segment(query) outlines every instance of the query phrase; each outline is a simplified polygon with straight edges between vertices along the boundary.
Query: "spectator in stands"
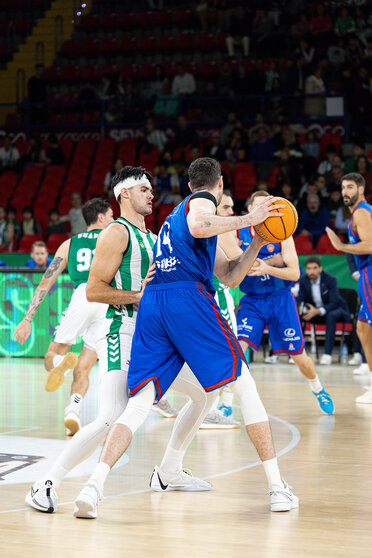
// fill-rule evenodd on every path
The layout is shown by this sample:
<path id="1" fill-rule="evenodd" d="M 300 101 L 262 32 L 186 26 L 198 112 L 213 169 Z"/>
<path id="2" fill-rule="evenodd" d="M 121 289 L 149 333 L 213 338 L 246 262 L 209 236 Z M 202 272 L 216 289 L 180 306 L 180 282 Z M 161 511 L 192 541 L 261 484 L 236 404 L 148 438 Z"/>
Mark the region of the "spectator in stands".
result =
<path id="1" fill-rule="evenodd" d="M 274 145 L 268 134 L 266 126 L 260 126 L 257 130 L 257 140 L 251 144 L 250 151 L 250 159 L 255 162 L 269 161 L 272 159 L 274 152 Z"/>
<path id="2" fill-rule="evenodd" d="M 276 61 L 271 61 L 268 69 L 265 73 L 265 93 L 271 92 L 272 90 L 273 82 L 275 78 L 279 78 L 279 75 Z"/>
<path id="3" fill-rule="evenodd" d="M 71 229 L 70 236 L 86 231 L 86 223 L 82 211 L 82 198 L 81 194 L 77 192 L 73 192 L 71 195 L 71 199 L 72 207 L 67 215 L 61 217 L 61 222 L 70 221 Z"/>
<path id="4" fill-rule="evenodd" d="M 309 130 L 306 135 L 306 139 L 302 146 L 302 152 L 303 150 L 305 156 L 310 157 L 316 160 L 318 159 L 319 153 L 319 141 L 316 132 L 312 130 Z"/>
<path id="5" fill-rule="evenodd" d="M 371 165 L 369 161 L 365 155 L 360 155 L 355 162 L 355 172 L 361 174 L 365 180 L 365 192 L 366 196 L 372 193 L 372 180 Z"/>
<path id="6" fill-rule="evenodd" d="M 65 163 L 65 156 L 63 151 L 61 147 L 58 142 L 57 138 L 54 134 L 50 134 L 48 138 L 49 146 L 46 152 L 46 159 L 49 164 L 56 165 L 61 165 Z"/>
<path id="7" fill-rule="evenodd" d="M 293 204 L 296 205 L 297 201 L 296 197 L 291 184 L 287 182 L 284 182 L 281 186 L 278 195 L 288 200 Z"/>
<path id="8" fill-rule="evenodd" d="M 0 149 L 0 169 L 4 171 L 5 170 L 17 170 L 20 157 L 19 152 L 17 148 L 12 146 L 11 143 L 10 137 L 6 135 L 3 140 L 3 145 Z"/>
<path id="9" fill-rule="evenodd" d="M 47 227 L 46 236 L 46 240 L 53 234 L 66 234 L 67 232 L 64 222 L 61 222 L 61 218 L 59 212 L 57 208 L 53 208 L 49 210 L 49 222 Z"/>
<path id="10" fill-rule="evenodd" d="M 330 34 L 332 30 L 332 21 L 330 15 L 325 13 L 324 5 L 318 3 L 316 9 L 316 14 L 314 14 L 310 21 L 310 28 L 311 32 L 316 40 L 318 44 L 326 41 Z"/>
<path id="11" fill-rule="evenodd" d="M 226 96 L 231 93 L 233 80 L 232 79 L 232 74 L 230 65 L 226 60 L 220 67 L 218 80 L 217 83 L 217 90 L 218 94 L 222 96 Z"/>
<path id="12" fill-rule="evenodd" d="M 33 243 L 30 255 L 32 257 L 26 261 L 24 267 L 30 268 L 38 270 L 42 270 L 48 267 L 52 261 L 52 258 L 48 257 L 49 255 L 45 242 L 41 241 L 37 241 Z"/>
<path id="13" fill-rule="evenodd" d="M 181 159 L 176 162 L 175 167 L 176 172 L 171 178 L 171 186 L 173 191 L 179 192 L 182 199 L 190 195 L 190 190 L 188 185 L 189 183 L 188 168 L 185 163 L 182 159 Z"/>
<path id="14" fill-rule="evenodd" d="M 249 81 L 248 92 L 251 94 L 263 94 L 264 92 L 266 80 L 263 61 L 262 58 L 257 58 L 254 68 L 249 72 Z"/>
<path id="15" fill-rule="evenodd" d="M 303 154 L 297 142 L 294 134 L 288 126 L 285 126 L 278 141 L 277 149 L 274 153 L 274 156 L 283 161 L 287 161 L 291 159 L 298 160 L 302 158 Z"/>
<path id="16" fill-rule="evenodd" d="M 295 40 L 299 40 L 309 34 L 310 28 L 310 23 L 305 12 L 301 12 L 297 17 L 295 23 L 291 25 L 291 33 L 293 37 Z"/>
<path id="17" fill-rule="evenodd" d="M 355 163 L 359 156 L 365 155 L 365 147 L 363 143 L 362 142 L 354 141 L 353 144 L 353 156 L 346 160 L 345 164 L 344 165 L 345 172 L 350 173 L 355 171 Z"/>
<path id="18" fill-rule="evenodd" d="M 167 137 L 163 130 L 156 128 L 155 121 L 151 118 L 147 118 L 145 125 L 145 136 L 146 140 L 150 145 L 154 145 L 158 148 L 159 152 L 163 150 L 167 142 Z"/>
<path id="19" fill-rule="evenodd" d="M 226 150 L 226 158 L 229 163 L 234 165 L 238 162 L 242 162 L 247 160 L 248 150 L 248 144 L 244 135 L 242 131 L 238 129 L 235 129 Z"/>
<path id="20" fill-rule="evenodd" d="M 337 151 L 335 146 L 331 144 L 326 147 L 326 159 L 325 159 L 319 164 L 318 169 L 318 173 L 323 175 L 332 170 L 333 164 L 334 159 L 337 154 Z"/>
<path id="21" fill-rule="evenodd" d="M 347 62 L 353 65 L 355 65 L 353 64 L 359 65 L 363 54 L 363 51 L 360 42 L 354 37 L 350 37 L 348 40 L 346 50 L 346 58 Z"/>
<path id="22" fill-rule="evenodd" d="M 33 208 L 30 206 L 25 206 L 22 211 L 23 218 L 20 224 L 17 235 L 17 240 L 18 245 L 23 236 L 28 235 L 33 235 L 37 234 L 42 235 L 42 229 L 40 223 L 34 219 Z"/>
<path id="23" fill-rule="evenodd" d="M 5 251 L 10 250 L 13 242 L 15 231 L 14 226 L 7 218 L 6 212 L 4 207 L 0 205 L 0 251 Z"/>
<path id="24" fill-rule="evenodd" d="M 40 137 L 36 136 L 32 136 L 29 141 L 29 146 L 27 150 L 24 154 L 21 159 L 21 164 L 23 168 L 29 164 L 45 164 L 47 161 L 45 149 L 42 147 L 42 143 Z"/>
<path id="25" fill-rule="evenodd" d="M 167 80 L 164 84 L 162 94 L 156 101 L 153 108 L 155 115 L 159 118 L 163 120 L 169 120 L 174 118 L 178 115 L 179 111 L 180 103 L 177 96 L 172 93 L 169 82 Z"/>
<path id="26" fill-rule="evenodd" d="M 150 84 L 150 89 L 152 97 L 158 97 L 163 95 L 164 84 L 168 82 L 163 66 L 160 64 L 156 64 L 153 77 Z"/>
<path id="27" fill-rule="evenodd" d="M 332 77 L 334 77 L 339 71 L 342 66 L 345 62 L 346 58 L 346 52 L 344 46 L 344 42 L 342 38 L 338 36 L 337 43 L 330 45 L 327 52 L 327 56 L 330 63 L 332 67 Z"/>
<path id="28" fill-rule="evenodd" d="M 186 96 L 193 95 L 196 90 L 196 85 L 194 76 L 190 73 L 185 71 L 183 64 L 177 64 L 177 74 L 174 76 L 172 84 L 172 93 L 177 96 Z"/>
<path id="29" fill-rule="evenodd" d="M 246 95 L 249 93 L 250 83 L 250 79 L 248 76 L 245 66 L 242 64 L 238 65 L 238 70 L 233 80 L 233 91 L 235 95 Z"/>
<path id="30" fill-rule="evenodd" d="M 325 176 L 327 187 L 330 190 L 335 187 L 339 188 L 341 183 L 342 177 L 344 173 L 342 166 L 342 162 L 343 161 L 339 162 L 337 161 L 338 156 L 337 155 L 337 159 L 335 156 L 335 163 L 336 161 L 338 162 L 333 166 L 331 172 L 327 173 L 326 174 Z"/>
<path id="31" fill-rule="evenodd" d="M 175 134 L 175 138 L 174 143 L 175 141 L 176 146 L 179 146 L 183 148 L 189 145 L 194 145 L 198 144 L 198 137 L 195 129 L 189 126 L 186 118 L 184 115 L 180 115 L 177 120 L 177 125 Z"/>
<path id="32" fill-rule="evenodd" d="M 355 32 L 356 28 L 355 20 L 350 16 L 346 7 L 342 7 L 340 14 L 337 18 L 335 24 L 335 33 L 342 37 Z"/>
<path id="33" fill-rule="evenodd" d="M 173 159 L 172 152 L 169 150 L 165 150 L 162 154 L 160 159 L 158 163 L 161 164 L 165 165 L 166 169 L 167 169 L 167 173 L 171 173 L 169 174 L 174 175 L 176 172 L 175 164 Z M 156 167 L 156 171 L 157 173 L 157 169 Z"/>
<path id="34" fill-rule="evenodd" d="M 107 172 L 104 181 L 104 193 L 106 197 L 107 200 L 109 200 L 114 196 L 113 191 L 111 186 L 111 182 L 116 173 L 120 171 L 124 166 L 124 162 L 122 158 L 117 158 L 113 166 L 109 172 Z"/>
<path id="35" fill-rule="evenodd" d="M 343 207 L 343 202 L 341 197 L 341 193 L 339 185 L 338 185 L 331 187 L 329 194 L 326 205 L 327 208 L 331 219 L 335 219 L 337 214 L 338 210 Z"/>
<path id="36" fill-rule="evenodd" d="M 326 334 L 324 351 L 319 364 L 328 365 L 332 363 L 332 352 L 334 345 L 336 325 L 337 322 L 343 322 L 350 323 L 351 319 L 349 310 L 346 302 L 340 294 L 337 284 L 336 278 L 330 274 L 323 271 L 320 259 L 312 256 L 306 260 L 305 267 L 306 273 L 300 277 L 300 287 L 297 302 L 301 311 L 301 318 L 307 322 L 314 323 L 326 323 Z"/>
<path id="37" fill-rule="evenodd" d="M 168 173 L 165 164 L 158 165 L 158 171 L 155 175 L 154 182 L 156 190 L 157 200 L 155 206 L 157 207 L 161 204 L 168 204 L 173 203 L 178 204 L 182 199 L 180 195 L 180 191 L 179 186 L 176 185 L 175 181 L 172 181 L 172 175 Z"/>
<path id="38" fill-rule="evenodd" d="M 45 124 L 48 119 L 48 112 L 44 104 L 47 100 L 47 83 L 44 76 L 45 70 L 44 65 L 39 63 L 35 67 L 35 75 L 28 80 L 28 99 L 30 103 L 32 103 L 29 114 L 31 124 Z"/>
<path id="39" fill-rule="evenodd" d="M 334 222 L 334 226 L 337 233 L 343 235 L 345 240 L 347 239 L 348 225 L 350 221 L 350 212 L 347 206 L 342 205 L 337 209 Z"/>
<path id="40" fill-rule="evenodd" d="M 230 58 L 235 57 L 235 46 L 237 45 L 242 46 L 244 58 L 249 56 L 250 39 L 249 36 L 250 23 L 247 11 L 244 7 L 240 6 L 231 10 L 230 15 L 228 29 L 228 35 L 226 39 L 227 52 Z"/>
<path id="41" fill-rule="evenodd" d="M 221 145 L 220 140 L 220 136 L 219 132 L 214 132 L 211 136 L 211 141 L 210 145 L 206 148 L 204 155 L 204 156 L 213 158 L 219 161 L 224 161 L 225 159 L 225 150 L 223 146 Z"/>
<path id="42" fill-rule="evenodd" d="M 318 194 L 308 194 L 307 199 L 307 207 L 300 215 L 298 229 L 297 228 L 298 234 L 304 234 L 310 237 L 315 248 L 320 237 L 325 233 L 325 228 L 330 224 L 330 217 L 326 208 L 320 207 L 320 200 Z"/>
<path id="43" fill-rule="evenodd" d="M 14 231 L 14 236 L 12 241 L 10 244 L 10 251 L 14 250 L 15 249 L 16 239 L 17 238 L 20 225 L 19 221 L 17 219 L 17 211 L 15 207 L 11 206 L 9 206 L 7 212 L 7 219 L 9 223 L 13 225 Z"/>
<path id="44" fill-rule="evenodd" d="M 324 97 L 326 93 L 326 90 L 324 82 L 322 78 L 322 71 L 319 65 L 312 74 L 306 78 L 305 83 L 305 94 L 310 95 L 318 95 L 315 97 L 305 97 L 304 107 L 305 113 L 310 117 L 321 117 L 325 115 L 325 101 Z"/>
<path id="45" fill-rule="evenodd" d="M 220 141 L 221 145 L 226 145 L 228 142 L 238 121 L 235 112 L 230 112 L 227 116 L 227 123 L 222 127 L 220 135 Z"/>
<path id="46" fill-rule="evenodd" d="M 109 74 L 105 73 L 103 75 L 102 73 L 100 84 L 98 90 L 98 95 L 100 99 L 104 100 L 108 100 L 111 96 L 111 79 Z"/>
<path id="47" fill-rule="evenodd" d="M 296 49 L 295 54 L 296 58 L 303 59 L 303 70 L 306 77 L 309 72 L 310 67 L 313 62 L 316 51 L 314 47 L 310 45 L 308 41 L 303 37 L 300 40 L 298 49 Z"/>
<path id="48" fill-rule="evenodd" d="M 267 18 L 265 11 L 259 8 L 256 12 L 254 19 L 252 23 L 252 36 L 254 43 L 254 50 L 259 52 L 265 55 L 271 55 L 272 39 L 272 33 L 274 29 L 273 25 L 272 20 Z"/>

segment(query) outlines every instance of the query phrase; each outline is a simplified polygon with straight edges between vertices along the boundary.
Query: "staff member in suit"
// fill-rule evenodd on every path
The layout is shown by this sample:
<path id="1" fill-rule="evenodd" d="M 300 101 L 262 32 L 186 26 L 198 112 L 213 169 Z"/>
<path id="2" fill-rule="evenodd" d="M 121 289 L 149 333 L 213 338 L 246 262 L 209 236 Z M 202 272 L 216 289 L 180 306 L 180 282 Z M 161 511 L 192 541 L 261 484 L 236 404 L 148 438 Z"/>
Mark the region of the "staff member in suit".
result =
<path id="1" fill-rule="evenodd" d="M 306 261 L 306 272 L 300 279 L 300 284 L 299 293 L 297 301 L 300 308 L 302 302 L 305 309 L 302 314 L 302 319 L 312 323 L 326 323 L 326 328 L 325 351 L 320 360 L 320 364 L 331 364 L 332 360 L 332 353 L 336 327 L 336 323 L 341 321 L 348 323 L 351 321 L 349 309 L 345 301 L 341 296 L 338 288 L 336 278 L 322 269 L 321 262 L 318 257 L 309 257 Z"/>

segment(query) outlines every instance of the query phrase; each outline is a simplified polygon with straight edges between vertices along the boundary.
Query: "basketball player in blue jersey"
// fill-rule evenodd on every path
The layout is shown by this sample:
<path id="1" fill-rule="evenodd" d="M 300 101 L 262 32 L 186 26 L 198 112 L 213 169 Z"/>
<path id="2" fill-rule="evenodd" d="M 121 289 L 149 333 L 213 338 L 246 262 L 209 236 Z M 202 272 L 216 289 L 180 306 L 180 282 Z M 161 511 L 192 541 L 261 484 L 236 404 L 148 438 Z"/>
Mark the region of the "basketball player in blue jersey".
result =
<path id="1" fill-rule="evenodd" d="M 368 204 L 365 198 L 365 179 L 360 173 L 351 173 L 343 176 L 341 183 L 341 190 L 345 206 L 349 207 L 351 214 L 348 230 L 349 244 L 344 244 L 330 228 L 325 229 L 332 244 L 337 250 L 354 255 L 356 265 L 360 273 L 358 284 L 358 292 L 361 298 L 361 305 L 357 322 L 357 334 L 361 342 L 370 371 L 372 371 L 372 206 Z M 371 386 L 367 392 L 357 398 L 355 402 L 372 404 L 372 381 Z"/>
<path id="2" fill-rule="evenodd" d="M 188 446 L 215 399 L 213 391 L 228 383 L 239 401 L 248 433 L 260 456 L 268 479 L 272 511 L 288 511 L 298 506 L 298 500 L 281 477 L 273 445 L 269 421 L 237 339 L 224 319 L 213 297 L 213 272 L 226 286 L 238 286 L 248 272 L 265 242 L 256 236 L 249 248 L 236 259 L 230 261 L 217 245 L 217 235 L 263 222 L 270 215 L 282 215 L 273 211 L 275 198 L 267 198 L 248 215 L 225 217 L 216 215 L 216 208 L 222 197 L 223 185 L 219 162 L 210 158 L 199 158 L 190 165 L 189 172 L 191 195 L 175 208 L 165 221 L 154 247 L 155 274 L 152 283 L 146 287 L 139 307 L 128 375 L 129 401 L 127 408 L 109 432 L 97 467 L 75 501 L 75 517 L 92 518 L 97 517 L 97 505 L 102 496 L 105 479 L 113 466 L 128 447 L 135 432 L 144 422 L 155 400 L 159 400 L 177 378 L 185 362 L 189 365 L 195 376 L 195 382 L 204 388 L 206 402 L 201 412 L 195 416 L 192 399 L 181 410 L 174 426 L 171 438 L 160 468 L 155 467 L 150 483 L 153 490 L 209 490 L 212 486 L 205 481 L 199 483 L 187 480 L 187 474 L 182 468 L 182 460 Z"/>
<path id="3" fill-rule="evenodd" d="M 306 353 L 303 335 L 295 301 L 291 292 L 292 282 L 298 280 L 300 273 L 298 259 L 293 239 L 291 237 L 280 243 L 269 243 L 260 250 L 259 257 L 249 273 L 239 287 L 246 295 L 241 299 L 237 317 L 238 329 L 238 338 L 244 352 L 249 347 L 257 352 L 266 326 L 268 326 L 270 340 L 274 354 L 283 353 L 288 353 L 292 358 L 308 381 L 310 388 L 317 399 L 321 410 L 327 415 L 334 414 L 334 406 L 331 397 L 324 389 L 317 375 L 313 361 Z M 243 246 L 229 253 L 228 257 L 237 257 L 240 250 L 249 247 L 254 237 L 253 226 L 238 231 Z M 270 195 L 266 192 L 260 191 L 252 194 L 248 208 L 250 212 L 264 198 Z"/>

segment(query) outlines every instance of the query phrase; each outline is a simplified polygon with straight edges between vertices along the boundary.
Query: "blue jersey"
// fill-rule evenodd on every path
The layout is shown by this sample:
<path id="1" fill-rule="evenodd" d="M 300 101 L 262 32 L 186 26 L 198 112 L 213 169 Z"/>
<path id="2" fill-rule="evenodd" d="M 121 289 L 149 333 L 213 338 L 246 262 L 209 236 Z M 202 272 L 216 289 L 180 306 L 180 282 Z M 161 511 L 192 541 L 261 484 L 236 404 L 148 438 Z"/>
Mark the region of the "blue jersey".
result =
<path id="1" fill-rule="evenodd" d="M 371 254 L 367 254 L 359 255 L 354 254 L 354 257 L 357 268 L 360 272 L 364 268 L 368 266 L 372 266 L 372 251 Z M 348 226 L 348 235 L 350 244 L 356 244 L 361 241 L 359 236 L 352 229 L 352 216 Z M 364 200 L 359 203 L 354 210 L 351 216 L 359 209 L 365 209 L 370 212 L 372 219 L 372 206 L 370 205 Z"/>
<path id="2" fill-rule="evenodd" d="M 154 248 L 154 262 L 156 266 L 156 271 L 152 284 L 156 285 L 168 283 L 194 281 L 204 284 L 208 292 L 214 294 L 215 290 L 213 286 L 213 274 L 217 242 L 217 236 L 206 238 L 194 238 L 190 233 L 187 222 L 188 205 L 190 200 L 195 194 L 191 195 L 180 203 L 165 220 L 161 229 Z"/>
<path id="3" fill-rule="evenodd" d="M 292 285 L 292 281 L 288 281 L 269 275 L 265 275 L 263 276 L 246 276 L 240 286 L 240 290 L 246 294 L 254 295 L 267 294 L 283 289 L 289 289 Z M 281 247 L 280 243 L 271 243 L 264 246 L 259 252 L 258 257 L 264 260 L 269 258 L 277 254 L 281 253 Z M 247 227 L 239 231 L 239 236 L 242 242 L 241 248 L 244 250 L 250 245 L 253 235 L 252 227 Z"/>

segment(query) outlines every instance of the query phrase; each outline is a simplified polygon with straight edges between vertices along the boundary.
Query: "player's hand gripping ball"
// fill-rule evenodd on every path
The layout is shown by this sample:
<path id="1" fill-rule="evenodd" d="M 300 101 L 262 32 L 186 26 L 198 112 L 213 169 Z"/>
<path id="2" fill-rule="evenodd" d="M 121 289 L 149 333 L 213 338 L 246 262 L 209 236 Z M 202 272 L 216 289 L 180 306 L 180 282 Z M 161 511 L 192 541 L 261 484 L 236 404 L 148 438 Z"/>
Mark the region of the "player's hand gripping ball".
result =
<path id="1" fill-rule="evenodd" d="M 281 242 L 293 235 L 296 230 L 298 223 L 298 215 L 296 209 L 291 202 L 283 198 L 278 198 L 274 205 L 284 205 L 285 207 L 276 210 L 276 211 L 284 214 L 279 217 L 269 217 L 263 222 L 254 226 L 256 234 L 266 241 L 271 242 Z"/>

